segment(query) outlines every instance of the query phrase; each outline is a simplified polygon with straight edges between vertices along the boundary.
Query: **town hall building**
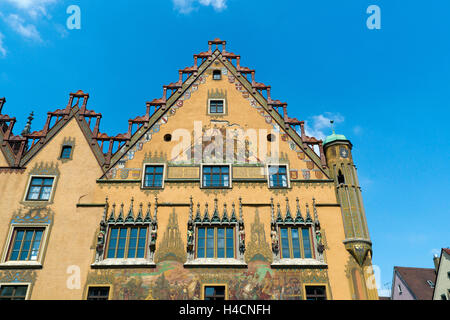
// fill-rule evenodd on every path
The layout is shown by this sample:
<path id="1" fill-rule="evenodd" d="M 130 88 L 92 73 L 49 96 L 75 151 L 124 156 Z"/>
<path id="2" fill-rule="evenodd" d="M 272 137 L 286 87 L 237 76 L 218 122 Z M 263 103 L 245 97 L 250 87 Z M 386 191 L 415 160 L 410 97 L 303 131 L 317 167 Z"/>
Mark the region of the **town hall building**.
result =
<path id="1" fill-rule="evenodd" d="M 226 41 L 216 39 L 209 42 L 209 50 L 194 55 L 194 65 L 178 71 L 178 81 L 163 86 L 163 97 L 149 101 L 141 111 L 136 106 L 136 118 L 122 121 L 125 132 L 114 137 L 102 131 L 100 125 L 103 115 L 89 109 L 89 94 L 80 90 L 70 94 L 67 105 L 49 113 L 42 130 L 33 131 L 32 114 L 24 128 L 18 128 L 4 97 L 0 102 L 0 299 L 135 300 L 205 300 L 270 299 L 285 300 L 378 299 L 372 264 L 372 247 L 357 172 L 352 156 L 352 144 L 345 136 L 333 133 L 323 141 L 306 135 L 304 121 L 289 117 L 287 103 L 271 98 L 271 86 L 255 81 L 255 70 L 240 65 L 240 56 L 226 50 Z"/>

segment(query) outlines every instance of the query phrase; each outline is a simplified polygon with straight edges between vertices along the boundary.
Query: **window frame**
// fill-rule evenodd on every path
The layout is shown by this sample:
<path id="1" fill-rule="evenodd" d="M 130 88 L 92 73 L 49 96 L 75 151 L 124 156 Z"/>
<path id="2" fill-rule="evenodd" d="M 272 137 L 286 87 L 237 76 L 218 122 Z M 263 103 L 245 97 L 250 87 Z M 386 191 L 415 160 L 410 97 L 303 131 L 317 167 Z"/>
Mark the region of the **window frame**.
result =
<path id="1" fill-rule="evenodd" d="M 237 249 L 236 242 L 237 238 L 236 231 L 236 225 L 234 224 L 227 225 L 217 224 L 216 225 L 212 224 L 199 224 L 195 226 L 195 259 L 237 259 Z M 207 257 L 207 229 L 214 229 L 214 257 Z M 225 240 L 224 253 L 225 257 L 217 257 L 218 247 L 218 229 L 225 229 L 225 234 L 224 242 Z M 227 244 L 226 229 L 232 229 L 233 241 L 232 240 L 233 246 L 233 257 L 227 257 Z M 199 243 L 199 239 L 198 232 L 200 228 L 205 228 L 204 249 L 204 256 L 200 257 L 198 255 Z"/>
<path id="2" fill-rule="evenodd" d="M 143 166 L 142 175 L 141 188 L 144 189 L 156 189 L 154 190 L 164 189 L 164 185 L 166 177 L 167 167 L 166 163 L 144 163 Z M 155 186 L 145 186 L 146 170 L 146 169 L 148 166 L 159 167 L 163 167 L 162 178 L 162 182 L 161 187 Z"/>
<path id="3" fill-rule="evenodd" d="M 61 150 L 60 155 L 58 159 L 61 160 L 71 160 L 72 158 L 73 150 L 73 146 L 68 144 L 65 144 L 61 146 Z M 68 157 L 63 157 L 64 153 L 64 152 L 66 148 L 70 148 L 70 154 L 69 152 Z"/>
<path id="4" fill-rule="evenodd" d="M 47 243 L 49 234 L 49 228 L 50 228 L 48 224 L 28 224 L 30 223 L 23 224 L 19 224 L 15 223 L 10 225 L 7 240 L 3 252 L 0 265 L 6 266 L 11 265 L 11 266 L 16 265 L 24 267 L 42 267 L 43 258 L 47 247 Z M 9 260 L 10 254 L 12 250 L 15 231 L 15 230 L 19 229 L 43 229 L 43 232 L 37 258 L 36 260 Z"/>
<path id="5" fill-rule="evenodd" d="M 291 188 L 290 177 L 290 172 L 289 165 L 287 164 L 266 164 L 267 183 L 269 189 L 289 189 Z M 270 167 L 272 166 L 285 167 L 286 169 L 286 174 L 287 186 L 271 186 L 270 179 Z"/>
<path id="6" fill-rule="evenodd" d="M 232 187 L 232 182 L 233 178 L 232 169 L 233 169 L 231 164 L 227 164 L 207 163 L 202 163 L 200 167 L 200 188 L 203 189 L 231 189 Z M 229 181 L 229 186 L 205 186 L 203 185 L 204 179 L 204 175 L 203 168 L 206 167 L 224 167 L 227 166 L 229 171 L 228 173 Z"/>
<path id="7" fill-rule="evenodd" d="M 228 285 L 224 283 L 210 283 L 206 284 L 202 284 L 201 299 L 201 300 L 205 301 L 205 292 L 207 287 L 224 287 L 224 300 L 228 300 Z M 214 300 L 212 301 L 216 301 L 218 300 Z"/>
<path id="8" fill-rule="evenodd" d="M 26 191 L 23 200 L 23 202 L 44 203 L 47 202 L 51 202 L 53 199 L 56 186 L 57 175 L 41 175 L 37 174 L 39 175 L 30 175 L 28 180 L 27 185 Z M 40 179 L 38 178 L 47 179 L 52 178 L 53 180 L 49 197 L 47 200 L 41 200 L 37 199 L 37 200 L 32 199 L 28 199 L 29 194 L 31 186 L 31 183 L 34 178 Z"/>
<path id="9" fill-rule="evenodd" d="M 304 292 L 304 296 L 305 300 L 309 300 L 307 299 L 307 295 L 306 288 L 309 287 L 323 287 L 325 291 L 324 297 L 325 299 L 323 300 L 329 300 L 329 289 L 327 285 L 328 284 L 322 283 L 304 283 L 303 286 Z M 316 301 L 318 300 L 313 300 Z"/>
<path id="10" fill-rule="evenodd" d="M 92 288 L 107 288 L 109 289 L 108 296 L 107 300 L 111 300 L 113 290 L 113 286 L 108 284 L 91 284 L 93 285 L 88 285 L 86 289 L 85 299 L 83 300 L 89 300 L 88 297 L 89 299 L 89 290 Z M 94 300 L 90 300 L 91 301 L 93 301 Z"/>
<path id="11" fill-rule="evenodd" d="M 105 241 L 105 247 L 103 255 L 103 260 L 123 260 L 144 259 L 148 259 L 148 255 L 149 237 L 151 230 L 151 224 L 119 224 L 117 225 L 109 225 L 107 229 L 107 235 Z M 128 258 L 129 245 L 131 232 L 131 228 L 147 228 L 145 239 L 144 252 L 144 257 L 138 258 L 140 257 Z M 122 258 L 113 257 L 109 257 L 108 252 L 109 252 L 111 236 L 111 229 L 121 229 L 126 227 L 127 231 L 125 244 L 124 251 L 124 257 Z M 115 257 L 117 254 L 117 245 L 115 251 Z M 137 252 L 138 243 L 137 241 L 136 248 Z M 136 252 L 135 256 L 138 253 Z"/>
<path id="12" fill-rule="evenodd" d="M 12 234 L 9 245 L 8 251 L 6 255 L 6 261 L 25 262 L 34 262 L 39 260 L 39 258 L 43 244 L 43 240 L 45 232 L 45 227 L 33 228 L 15 227 Z M 17 234 L 20 231 L 25 231 L 25 236 L 28 231 L 33 231 L 33 237 L 28 250 L 27 259 L 23 260 L 19 259 L 13 260 L 11 258 L 16 240 Z M 42 231 L 41 238 L 39 242 L 39 246 L 37 252 L 36 260 L 30 260 L 30 256 L 33 250 L 31 245 L 35 243 L 36 235 L 37 231 Z M 23 246 L 26 238 L 22 238 L 20 247 L 18 259 L 23 252 Z"/>
<path id="13" fill-rule="evenodd" d="M 303 225 L 279 224 L 277 226 L 278 230 L 277 231 L 279 235 L 279 251 L 280 259 L 312 259 L 316 259 L 316 256 L 314 240 L 312 236 L 312 225 L 307 224 Z M 286 228 L 288 231 L 288 239 L 289 257 L 283 257 L 283 248 L 281 230 Z M 293 228 L 299 230 L 298 234 L 299 248 L 300 258 L 294 258 L 294 253 L 292 233 Z M 311 257 L 305 258 L 305 251 L 303 235 L 303 230 L 308 230 L 310 247 Z"/>
<path id="14" fill-rule="evenodd" d="M 215 81 L 219 80 L 222 80 L 222 70 L 218 69 L 214 69 L 212 72 L 212 80 L 217 80 Z M 215 74 L 216 76 L 218 73 L 219 77 L 218 79 L 215 78 Z"/>
<path id="15" fill-rule="evenodd" d="M 23 282 L 14 282 L 12 283 L 0 283 L 0 292 L 2 288 L 2 287 L 7 286 L 17 287 L 22 286 L 26 286 L 27 288 L 25 295 L 24 301 L 25 300 L 29 300 L 30 293 L 31 283 Z M 11 299 L 8 301 L 12 301 Z M 21 300 L 17 300 L 15 301 L 19 301 Z"/>
<path id="16" fill-rule="evenodd" d="M 226 99 L 220 98 L 210 98 L 212 99 L 208 99 L 208 115 L 213 115 L 211 116 L 220 115 L 225 115 L 227 114 L 226 110 L 227 111 Z M 223 112 L 221 113 L 215 113 L 211 112 L 211 102 L 213 101 L 222 101 L 223 103 Z"/>

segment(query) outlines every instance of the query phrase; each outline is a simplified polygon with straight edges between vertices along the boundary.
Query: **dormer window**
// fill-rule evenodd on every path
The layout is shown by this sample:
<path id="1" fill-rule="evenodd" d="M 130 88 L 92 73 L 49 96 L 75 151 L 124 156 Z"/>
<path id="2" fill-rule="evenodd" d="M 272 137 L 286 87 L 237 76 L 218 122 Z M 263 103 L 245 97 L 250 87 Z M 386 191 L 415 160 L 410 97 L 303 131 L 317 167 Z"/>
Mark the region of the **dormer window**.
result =
<path id="1" fill-rule="evenodd" d="M 225 105 L 224 100 L 209 100 L 209 106 L 208 110 L 210 115 L 224 114 L 225 112 Z"/>
<path id="2" fill-rule="evenodd" d="M 72 146 L 63 146 L 62 149 L 60 157 L 60 159 L 71 159 L 72 150 Z"/>
<path id="3" fill-rule="evenodd" d="M 221 71 L 219 70 L 214 70 L 213 73 L 213 80 L 221 80 Z"/>

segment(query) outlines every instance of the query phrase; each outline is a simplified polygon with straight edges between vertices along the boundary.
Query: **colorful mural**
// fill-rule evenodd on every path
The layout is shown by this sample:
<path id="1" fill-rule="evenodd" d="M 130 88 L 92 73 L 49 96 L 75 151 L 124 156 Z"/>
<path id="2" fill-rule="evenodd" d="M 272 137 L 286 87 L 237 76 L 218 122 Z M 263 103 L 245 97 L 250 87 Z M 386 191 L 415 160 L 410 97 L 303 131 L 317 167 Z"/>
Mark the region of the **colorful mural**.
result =
<path id="1" fill-rule="evenodd" d="M 195 269 L 187 269 L 179 261 L 166 261 L 158 264 L 155 270 L 150 272 L 138 269 L 118 270 L 98 270 L 88 275 L 87 285 L 102 285 L 109 284 L 113 289 L 113 299 L 124 300 L 201 300 L 202 285 L 214 284 L 225 285 L 228 289 L 228 300 L 264 300 L 268 299 L 297 300 L 304 299 L 303 284 L 319 284 L 328 285 L 328 275 L 326 269 L 272 269 L 267 261 L 253 261 L 248 264 L 248 268 L 244 271 L 240 269 L 213 268 Z"/>

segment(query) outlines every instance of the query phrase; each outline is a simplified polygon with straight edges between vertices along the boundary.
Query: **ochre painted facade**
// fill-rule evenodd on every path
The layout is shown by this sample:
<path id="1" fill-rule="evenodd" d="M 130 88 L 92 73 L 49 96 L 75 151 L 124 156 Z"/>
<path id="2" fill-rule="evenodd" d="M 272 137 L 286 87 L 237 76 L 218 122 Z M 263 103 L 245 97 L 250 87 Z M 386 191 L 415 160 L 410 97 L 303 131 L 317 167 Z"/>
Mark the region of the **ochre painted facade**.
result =
<path id="1" fill-rule="evenodd" d="M 224 287 L 226 299 L 306 299 L 313 285 L 322 288 L 327 299 L 378 299 L 371 263 L 371 245 L 359 185 L 351 156 L 351 143 L 347 140 L 335 140 L 325 144 L 304 134 L 303 122 L 287 117 L 286 105 L 270 97 L 270 88 L 254 81 L 252 70 L 239 66 L 240 57 L 225 50 L 225 42 L 217 39 L 209 42 L 210 49 L 195 56 L 195 65 L 180 71 L 180 81 L 164 87 L 164 96 L 147 104 L 147 115 L 130 120 L 128 133 L 114 137 L 99 132 L 100 115 L 86 108 L 89 96 L 81 91 L 71 94 L 68 106 L 51 114 L 45 128 L 38 132 L 24 131 L 19 137 L 12 134 L 15 119 L 2 114 L 3 101 L 0 108 L 0 220 L 0 254 L 0 286 L 19 284 L 27 285 L 27 299 L 87 299 L 91 287 L 107 287 L 109 299 L 204 299 L 206 286 Z M 229 132 L 246 131 L 250 136 L 237 138 L 232 151 L 241 147 L 245 154 L 243 161 L 228 161 L 230 185 L 219 188 L 202 187 L 202 167 L 213 163 L 213 159 L 189 160 L 186 156 L 198 147 L 209 148 L 219 132 L 225 135 Z M 141 226 L 147 228 L 144 256 L 131 259 L 109 258 L 108 250 L 111 246 L 111 229 L 121 226 L 130 228 Z M 198 255 L 199 228 L 233 228 L 233 257 L 201 259 Z M 40 228 L 44 231 L 37 258 L 29 260 L 12 260 L 11 252 L 18 230 Z M 304 256 L 288 258 L 282 256 L 281 228 L 307 229 L 310 236 L 311 258 L 306 257 L 306 243 L 300 246 Z M 32 177 L 53 179 L 50 196 L 44 201 L 27 200 Z M 144 184 L 145 164 L 163 167 L 163 187 L 147 188 Z M 274 189 L 268 176 L 270 162 L 286 168 L 287 184 Z M 223 102 L 223 114 L 210 114 L 210 100 Z M 61 158 L 62 146 L 71 146 L 69 158 Z M 215 236 L 215 253 L 220 249 Z M 272 145 L 267 139 L 272 134 Z"/>

